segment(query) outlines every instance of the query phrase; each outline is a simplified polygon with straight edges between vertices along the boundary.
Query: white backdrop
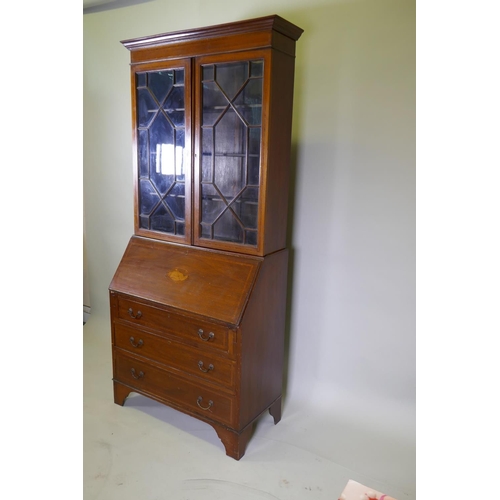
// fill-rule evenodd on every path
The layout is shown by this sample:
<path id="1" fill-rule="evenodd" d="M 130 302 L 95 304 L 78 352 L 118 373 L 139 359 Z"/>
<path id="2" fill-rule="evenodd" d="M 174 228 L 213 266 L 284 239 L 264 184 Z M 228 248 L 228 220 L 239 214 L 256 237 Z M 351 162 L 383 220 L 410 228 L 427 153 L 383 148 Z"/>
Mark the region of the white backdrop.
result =
<path id="1" fill-rule="evenodd" d="M 415 2 L 396 0 L 327 1 L 311 0 L 254 0 L 250 2 L 185 0 L 181 2 L 158 0 L 84 15 L 84 194 L 88 267 L 93 320 L 103 320 L 103 336 L 109 336 L 108 286 L 133 230 L 133 194 L 129 70 L 129 53 L 119 40 L 177 30 L 277 14 L 306 30 L 297 44 L 296 77 L 293 131 L 293 176 L 290 239 L 291 253 L 288 332 L 287 403 L 308 401 L 318 407 L 341 409 L 354 416 L 363 412 L 366 426 L 384 423 L 400 430 L 405 439 L 414 441 L 415 423 Z"/>

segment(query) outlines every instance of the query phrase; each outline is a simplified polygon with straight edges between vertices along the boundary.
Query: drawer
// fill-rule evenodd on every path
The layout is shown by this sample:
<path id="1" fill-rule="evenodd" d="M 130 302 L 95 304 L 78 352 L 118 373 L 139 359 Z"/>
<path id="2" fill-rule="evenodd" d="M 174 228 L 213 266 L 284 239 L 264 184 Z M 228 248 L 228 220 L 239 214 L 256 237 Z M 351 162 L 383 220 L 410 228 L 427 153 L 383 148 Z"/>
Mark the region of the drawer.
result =
<path id="1" fill-rule="evenodd" d="M 228 352 L 228 347 L 229 343 L 228 338 L 229 331 L 226 327 L 213 323 L 188 319 L 174 313 L 172 313 L 120 297 L 118 300 L 118 318 L 132 322 L 137 325 L 143 326 L 157 331 L 160 333 L 165 332 L 179 336 L 198 344 L 214 348 Z"/>
<path id="2" fill-rule="evenodd" d="M 233 406 L 234 398 L 220 394 L 215 390 L 206 387 L 202 384 L 195 384 L 156 367 L 150 365 L 145 361 L 141 361 L 135 358 L 124 355 L 114 350 L 114 380 L 122 383 L 146 395 L 150 395 L 166 402 L 170 402 L 185 410 L 199 415 L 208 419 L 225 423 L 231 425 L 233 418 Z"/>
<path id="3" fill-rule="evenodd" d="M 179 343 L 117 322 L 114 326 L 114 345 L 120 348 L 188 373 L 202 378 L 208 381 L 221 384 L 231 388 L 234 386 L 235 363 L 229 360 L 215 355 L 202 349 L 188 347 Z"/>

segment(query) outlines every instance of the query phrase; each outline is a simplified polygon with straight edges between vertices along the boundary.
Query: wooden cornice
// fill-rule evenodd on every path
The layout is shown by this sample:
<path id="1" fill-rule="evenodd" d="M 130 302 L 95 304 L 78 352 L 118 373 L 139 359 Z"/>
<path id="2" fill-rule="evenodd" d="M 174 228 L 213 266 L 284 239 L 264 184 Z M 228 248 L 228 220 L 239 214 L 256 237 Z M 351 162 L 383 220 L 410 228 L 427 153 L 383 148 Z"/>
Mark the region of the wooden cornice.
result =
<path id="1" fill-rule="evenodd" d="M 157 46 L 173 44 L 181 42 L 190 41 L 233 35 L 275 31 L 295 41 L 299 39 L 303 31 L 302 29 L 284 19 L 277 15 L 270 16 L 236 22 L 217 25 L 207 27 L 184 30 L 150 36 L 120 41 L 124 46 L 131 51 L 152 46 Z"/>

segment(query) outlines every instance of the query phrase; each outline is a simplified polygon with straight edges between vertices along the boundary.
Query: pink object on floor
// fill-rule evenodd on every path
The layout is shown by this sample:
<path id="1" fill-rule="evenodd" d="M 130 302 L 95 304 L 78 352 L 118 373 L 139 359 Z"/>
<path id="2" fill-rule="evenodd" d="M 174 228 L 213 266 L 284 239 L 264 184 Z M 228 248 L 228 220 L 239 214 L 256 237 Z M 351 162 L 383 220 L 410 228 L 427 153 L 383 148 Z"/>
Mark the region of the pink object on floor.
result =
<path id="1" fill-rule="evenodd" d="M 350 479 L 347 484 L 339 498 L 339 500 L 396 500 L 395 498 L 391 497 L 375 490 Z"/>

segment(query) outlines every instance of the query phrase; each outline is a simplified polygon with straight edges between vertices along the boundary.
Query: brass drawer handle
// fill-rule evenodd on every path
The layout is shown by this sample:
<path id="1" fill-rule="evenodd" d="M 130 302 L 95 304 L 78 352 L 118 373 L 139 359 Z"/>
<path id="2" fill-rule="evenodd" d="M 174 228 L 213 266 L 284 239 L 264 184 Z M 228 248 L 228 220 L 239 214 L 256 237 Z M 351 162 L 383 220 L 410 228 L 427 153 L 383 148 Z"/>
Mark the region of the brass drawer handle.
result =
<path id="1" fill-rule="evenodd" d="M 132 368 L 131 371 L 132 376 L 136 379 L 140 379 L 144 377 L 144 372 L 140 371 L 138 375 L 136 375 L 136 372 L 134 368 Z"/>
<path id="2" fill-rule="evenodd" d="M 202 372 L 207 373 L 212 370 L 214 369 L 214 368 L 213 364 L 209 364 L 208 369 L 204 368 L 204 364 L 203 361 L 200 360 L 198 363 L 199 368 Z"/>
<path id="3" fill-rule="evenodd" d="M 139 309 L 137 313 L 137 314 L 134 315 L 133 309 L 131 308 L 128 309 L 129 316 L 133 318 L 133 319 L 137 319 L 141 318 L 142 314 L 142 313 Z"/>
<path id="4" fill-rule="evenodd" d="M 201 403 L 203 399 L 200 395 L 197 400 L 197 404 L 201 409 L 206 411 L 210 409 L 213 405 L 213 401 L 211 400 L 209 400 L 208 405 L 207 407 L 203 407 L 200 403 Z"/>
<path id="5" fill-rule="evenodd" d="M 208 336 L 204 336 L 204 332 L 203 329 L 199 329 L 198 332 L 198 334 L 201 340 L 206 341 L 208 341 L 214 338 L 214 333 L 212 332 L 209 333 Z"/>
<path id="6" fill-rule="evenodd" d="M 131 344 L 134 348 L 138 348 L 142 346 L 143 344 L 143 340 L 141 339 L 136 343 L 134 343 L 135 341 L 134 337 L 130 337 L 130 339 L 129 339 Z"/>

